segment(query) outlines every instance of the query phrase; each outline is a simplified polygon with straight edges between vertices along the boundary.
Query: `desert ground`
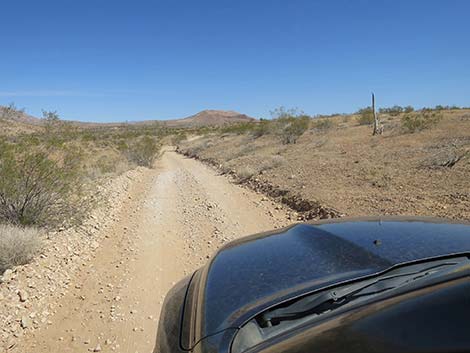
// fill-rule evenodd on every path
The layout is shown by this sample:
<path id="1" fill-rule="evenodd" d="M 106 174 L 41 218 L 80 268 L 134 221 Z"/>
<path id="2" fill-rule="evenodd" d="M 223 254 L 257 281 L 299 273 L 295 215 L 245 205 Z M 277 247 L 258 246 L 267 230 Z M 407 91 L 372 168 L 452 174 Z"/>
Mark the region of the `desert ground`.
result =
<path id="1" fill-rule="evenodd" d="M 63 168 L 65 155 L 76 150 L 83 151 L 79 167 L 85 176 L 86 193 L 81 197 L 94 202 L 79 224 L 33 224 L 41 240 L 41 248 L 23 263 L 8 267 L 0 278 L 0 351 L 21 353 L 70 352 L 108 352 L 151 353 L 154 346 L 160 310 L 167 291 L 177 282 L 204 264 L 224 244 L 239 237 L 286 226 L 296 222 L 347 216 L 394 215 L 418 215 L 444 217 L 459 220 L 470 220 L 470 109 L 440 111 L 438 121 L 412 131 L 403 129 L 403 115 L 380 114 L 384 129 L 384 135 L 372 136 L 370 125 L 358 123 L 358 115 L 342 115 L 304 119 L 305 126 L 286 141 L 285 133 L 303 117 L 289 117 L 286 124 L 256 121 L 237 112 L 224 112 L 219 120 L 215 110 L 178 120 L 177 128 L 149 122 L 132 125 L 84 126 L 73 123 L 47 126 L 31 117 L 0 121 L 2 146 L 21 146 L 14 154 L 0 154 L 1 159 L 14 163 L 40 147 L 46 159 L 57 160 L 56 168 Z M 234 124 L 226 124 L 232 115 Z M 0 182 L 0 192 L 7 190 Z"/>

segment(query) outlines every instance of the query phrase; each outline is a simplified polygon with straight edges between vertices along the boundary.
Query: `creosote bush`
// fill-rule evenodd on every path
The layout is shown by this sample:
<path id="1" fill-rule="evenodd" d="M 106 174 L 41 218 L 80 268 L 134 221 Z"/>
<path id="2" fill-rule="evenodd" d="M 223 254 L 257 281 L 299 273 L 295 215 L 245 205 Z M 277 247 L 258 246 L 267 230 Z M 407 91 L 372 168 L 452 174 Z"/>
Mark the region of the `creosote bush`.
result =
<path id="1" fill-rule="evenodd" d="M 359 124 L 360 125 L 372 125 L 374 121 L 374 117 L 373 112 L 371 107 L 367 107 L 358 110 L 357 114 L 359 114 L 359 118 L 358 116 L 357 121 Z"/>
<path id="2" fill-rule="evenodd" d="M 440 113 L 433 111 L 420 111 L 422 112 L 411 113 L 405 114 L 401 119 L 402 126 L 403 130 L 407 133 L 413 133 L 427 129 L 435 125 L 442 119 L 442 115 Z"/>
<path id="3" fill-rule="evenodd" d="M 35 228 L 22 228 L 10 225 L 0 224 L 0 274 L 6 270 L 15 266 L 23 265 L 29 263 L 39 251 L 41 247 L 40 232 Z"/>
<path id="4" fill-rule="evenodd" d="M 271 131 L 279 136 L 283 144 L 289 144 L 296 143 L 298 139 L 309 127 L 311 118 L 296 108 L 287 109 L 282 106 L 270 112 L 273 119 L 269 124 L 272 124 Z"/>
<path id="5" fill-rule="evenodd" d="M 292 117 L 285 117 L 277 119 L 275 123 L 279 126 L 278 134 L 280 135 L 282 143 L 289 144 L 296 143 L 298 139 L 309 127 L 310 121 L 310 117 L 303 115 L 304 116 Z"/>
<path id="6" fill-rule="evenodd" d="M 323 118 L 315 120 L 314 121 L 312 124 L 312 128 L 323 132 L 329 130 L 334 127 L 335 124 L 331 118 Z"/>
<path id="7" fill-rule="evenodd" d="M 273 126 L 272 121 L 271 121 L 264 119 L 260 119 L 259 123 L 254 127 L 251 133 L 254 138 L 258 138 L 269 134 L 273 132 Z"/>
<path id="8" fill-rule="evenodd" d="M 7 222 L 15 225 L 28 226 L 32 225 L 39 226 L 55 226 L 59 224 L 71 224 L 79 220 L 86 209 L 82 196 L 83 174 L 80 167 L 81 156 L 79 152 L 64 148 L 60 149 L 44 146 L 32 138 L 28 138 L 23 141 L 12 143 L 0 140 L 0 222 Z"/>
<path id="9" fill-rule="evenodd" d="M 137 165 L 152 168 L 160 148 L 160 146 L 155 139 L 150 136 L 145 136 L 141 138 L 127 143 L 123 146 L 124 152 L 129 161 Z"/>

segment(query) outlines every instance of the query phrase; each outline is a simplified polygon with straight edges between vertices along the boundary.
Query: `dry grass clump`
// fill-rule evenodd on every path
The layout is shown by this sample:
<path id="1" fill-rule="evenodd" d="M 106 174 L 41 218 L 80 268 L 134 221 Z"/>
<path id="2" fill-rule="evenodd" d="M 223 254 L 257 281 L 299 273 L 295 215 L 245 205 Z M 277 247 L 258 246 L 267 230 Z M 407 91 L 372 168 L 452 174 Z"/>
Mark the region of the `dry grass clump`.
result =
<path id="1" fill-rule="evenodd" d="M 259 172 L 255 169 L 249 166 L 243 166 L 239 169 L 238 169 L 236 173 L 242 182 L 243 181 L 247 180 L 258 174 Z"/>
<path id="2" fill-rule="evenodd" d="M 41 246 L 40 232 L 34 228 L 22 228 L 10 225 L 6 225 L 0 224 L 0 273 L 2 273 L 6 270 L 15 266 L 22 265 L 29 263 L 40 250 Z"/>
<path id="3" fill-rule="evenodd" d="M 332 118 L 324 118 L 316 120 L 312 123 L 312 128 L 321 132 L 325 132 L 329 130 L 335 126 L 335 123 Z"/>
<path id="4" fill-rule="evenodd" d="M 239 177 L 240 181 L 245 181 L 265 171 L 278 167 L 282 165 L 286 162 L 285 158 L 279 155 L 273 155 L 275 156 L 270 156 L 262 160 L 254 166 L 244 165 L 236 170 L 236 175 Z M 233 167 L 230 163 L 222 165 L 222 172 L 225 173 L 231 172 Z"/>
<path id="5" fill-rule="evenodd" d="M 285 158 L 280 155 L 275 155 L 267 158 L 262 162 L 260 167 L 260 171 L 263 171 L 271 169 L 278 167 L 282 165 L 286 162 Z"/>

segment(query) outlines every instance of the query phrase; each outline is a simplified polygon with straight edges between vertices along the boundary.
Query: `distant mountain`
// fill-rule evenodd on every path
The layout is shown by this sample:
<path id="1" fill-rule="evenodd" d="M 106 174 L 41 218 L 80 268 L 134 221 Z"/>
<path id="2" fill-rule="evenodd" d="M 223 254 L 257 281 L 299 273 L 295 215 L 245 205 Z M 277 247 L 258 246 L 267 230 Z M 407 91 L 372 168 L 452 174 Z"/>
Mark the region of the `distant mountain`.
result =
<path id="1" fill-rule="evenodd" d="M 130 125 L 151 125 L 157 122 L 161 123 L 169 127 L 187 127 L 210 126 L 220 126 L 234 123 L 249 122 L 254 122 L 256 119 L 234 111 L 212 110 L 205 110 L 193 115 L 185 118 L 166 120 L 156 120 L 134 121 L 129 122 Z M 2 119 L 3 113 L 7 108 L 0 106 L 0 119 L 5 123 L 28 126 L 32 128 L 38 128 L 42 126 L 44 122 L 43 119 L 34 117 L 23 112 L 19 112 L 13 115 L 9 115 L 7 119 Z M 105 123 L 91 122 L 67 121 L 72 124 L 84 128 L 109 127 L 115 127 L 122 126 L 123 123 Z"/>
<path id="2" fill-rule="evenodd" d="M 256 119 L 240 113 L 234 111 L 212 110 L 205 110 L 196 114 L 183 119 L 167 120 L 164 121 L 165 124 L 170 127 L 185 126 L 219 126 L 233 123 L 250 122 L 254 122 Z"/>

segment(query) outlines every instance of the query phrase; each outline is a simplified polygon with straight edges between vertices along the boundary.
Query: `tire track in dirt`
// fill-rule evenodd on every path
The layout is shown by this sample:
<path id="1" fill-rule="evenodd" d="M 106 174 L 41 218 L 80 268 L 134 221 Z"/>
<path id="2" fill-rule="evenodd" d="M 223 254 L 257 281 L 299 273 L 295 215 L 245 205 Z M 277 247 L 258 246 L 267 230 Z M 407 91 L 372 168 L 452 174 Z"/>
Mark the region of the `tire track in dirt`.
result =
<path id="1" fill-rule="evenodd" d="M 59 308 L 47 326 L 34 332 L 11 351 L 16 352 L 84 352 L 88 351 L 146 353 L 153 352 L 159 314 L 164 297 L 173 284 L 205 263 L 208 257 L 226 242 L 238 237 L 287 225 L 286 213 L 280 207 L 261 195 L 232 184 L 228 180 L 200 162 L 184 157 L 167 148 L 153 170 L 147 172 L 142 183 L 133 186 L 130 198 L 123 208 L 117 222 L 111 226 L 109 232 L 90 262 L 84 263 L 80 272 L 74 279 L 70 290 L 59 304 Z"/>

